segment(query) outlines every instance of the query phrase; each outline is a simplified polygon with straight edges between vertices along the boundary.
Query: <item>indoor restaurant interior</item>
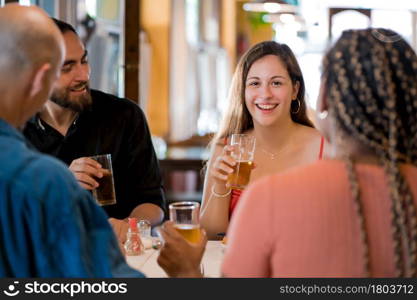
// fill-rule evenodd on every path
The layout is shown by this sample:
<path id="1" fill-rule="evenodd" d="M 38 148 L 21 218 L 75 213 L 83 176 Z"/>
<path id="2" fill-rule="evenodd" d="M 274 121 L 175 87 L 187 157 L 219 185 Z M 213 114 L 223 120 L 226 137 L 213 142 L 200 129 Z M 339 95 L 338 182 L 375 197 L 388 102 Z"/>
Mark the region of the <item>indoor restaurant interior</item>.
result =
<path id="1" fill-rule="evenodd" d="M 391 221 L 392 231 L 372 228 L 374 217 L 367 217 L 371 204 L 360 199 L 386 189 L 362 187 L 362 176 L 373 163 L 365 150 L 361 152 L 346 142 L 358 138 L 358 144 L 366 142 L 368 136 L 386 124 L 401 126 L 402 114 L 416 115 L 417 81 L 405 79 L 398 86 L 411 93 L 399 98 L 411 101 L 397 111 L 395 117 L 384 111 L 381 118 L 371 117 L 375 124 L 363 125 L 360 113 L 349 107 L 358 89 L 358 98 L 364 107 L 371 101 L 367 98 L 379 94 L 387 100 L 366 108 L 368 114 L 394 105 L 389 95 L 399 92 L 397 87 L 387 88 L 377 80 L 392 71 L 400 79 L 406 76 L 408 66 L 417 67 L 410 53 L 417 50 L 417 2 L 406 0 L 386 1 L 371 0 L 0 0 L 0 8 L 16 3 L 23 7 L 32 6 L 40 7 L 49 16 L 71 25 L 79 39 L 82 52 L 81 64 L 89 64 L 88 88 L 129 100 L 143 113 L 126 115 L 108 122 L 109 135 L 118 140 L 134 131 L 116 131 L 119 124 L 143 122 L 129 118 L 144 118 L 144 133 L 149 135 L 148 153 L 154 158 L 142 157 L 140 162 L 153 161 L 145 181 L 129 173 L 117 178 L 126 166 L 116 166 L 112 155 L 116 189 L 116 200 L 132 196 L 117 186 L 122 181 L 132 184 L 158 180 L 164 203 L 158 207 L 162 215 L 150 222 L 141 214 L 127 216 L 123 207 L 108 216 L 128 265 L 149 277 L 201 277 L 265 277 L 392 276 L 416 276 L 417 252 L 417 231 L 416 210 L 402 208 L 417 202 L 416 179 L 396 181 L 416 173 L 417 160 L 413 121 L 403 128 L 392 127 L 375 152 L 381 158 L 377 164 L 390 175 L 386 181 L 395 191 L 391 193 L 393 200 Z M 264 251 L 246 249 L 250 242 L 239 235 L 252 226 L 271 226 L 268 215 L 279 210 L 274 205 L 283 205 L 273 220 L 280 229 L 277 239 L 290 244 L 292 240 L 283 231 L 288 227 L 324 232 L 340 225 L 344 215 L 334 214 L 334 223 L 320 223 L 321 215 L 312 207 L 309 214 L 294 204 L 287 204 L 282 200 L 287 195 L 299 199 L 310 194 L 319 199 L 323 190 L 336 192 L 338 185 L 321 181 L 318 185 L 312 183 L 319 174 L 325 176 L 327 169 L 307 176 L 307 171 L 291 178 L 292 166 L 303 167 L 301 161 L 315 162 L 337 154 L 332 145 L 341 142 L 345 152 L 360 153 L 341 178 L 352 188 L 352 209 L 359 217 L 352 234 L 342 234 L 346 240 L 357 238 L 357 243 L 350 241 L 353 251 L 343 252 L 342 257 L 364 256 L 364 270 L 346 271 L 348 262 L 334 272 L 316 271 L 313 260 L 321 261 L 310 239 L 324 240 L 326 235 L 312 234 L 298 241 L 288 256 L 302 261 L 305 269 L 285 265 L 281 274 L 272 266 L 259 270 L 265 261 L 280 260 L 273 246 Z M 204 249 L 195 269 L 177 273 L 169 256 L 176 254 L 163 247 L 170 237 L 170 227 L 160 230 L 164 221 L 181 222 L 183 210 L 196 208 L 189 217 L 205 230 Z M 290 127 L 298 125 L 279 123 L 294 131 L 293 138 L 277 132 L 277 141 L 271 141 L 271 130 L 257 133 L 257 127 L 267 127 L 276 109 L 288 104 L 287 120 L 294 120 L 301 109 L 305 131 Z M 262 72 L 252 75 L 257 66 L 271 69 L 273 64 L 284 65 L 289 79 L 279 75 L 283 82 L 272 82 L 270 90 L 262 90 Z M 271 59 L 275 54 L 249 61 L 248 54 L 257 55 L 255 48 L 262 43 L 273 49 L 278 44 L 285 58 Z M 394 273 L 394 263 L 382 271 L 378 267 L 383 260 L 373 249 L 387 247 L 397 254 Z M 264 93 L 280 93 L 271 90 L 291 86 L 291 101 L 277 103 Z M 34 117 L 33 132 L 27 133 L 38 143 L 37 133 L 53 128 L 47 120 Z M 242 162 L 249 162 L 249 183 L 229 183 L 231 174 L 247 167 Z M 97 198 L 94 182 L 84 181 L 72 161 L 65 161 L 79 182 Z M 393 31 L 373 30 L 371 35 L 381 46 L 366 46 L 364 29 L 383 28 Z M 392 232 L 387 236 L 396 240 L 396 247 L 387 246 L 387 240 L 374 240 L 377 231 Z M 271 256 L 238 266 L 237 259 L 246 262 L 244 254 L 255 256 L 264 252 Z M 57 276 L 93 277 L 97 274 L 105 278 L 109 274 L 74 272 Z M 259 238 L 271 239 L 275 230 L 261 230 Z M 409 45 L 404 55 L 395 47 L 399 40 Z M 76 113 L 67 134 L 82 121 Z M 381 72 L 375 67 L 369 76 L 360 73 L 367 71 L 370 64 L 383 68 Z M 306 228 L 299 219 L 303 215 L 314 224 Z M 304 140 L 298 144 L 315 148 L 310 152 L 297 148 L 298 139 Z M 355 172 L 355 164 L 363 160 L 371 162 Z M 348 29 L 359 33 L 356 41 L 345 33 Z M 377 62 L 385 48 L 394 53 Z M 398 163 L 413 165 L 405 171 L 394 166 Z M 240 95 L 241 102 L 233 104 L 231 100 L 233 93 Z M 140 234 L 139 249 L 135 252 L 135 234 Z M 245 205 L 234 206 L 241 193 Z M 227 229 L 233 213 L 234 218 L 232 234 Z M 298 63 L 301 72 L 293 71 L 291 61 Z M 344 124 L 328 121 L 333 114 Z M 250 200 L 265 203 L 264 207 L 251 205 Z M 399 143 L 399 150 L 382 150 Z M 118 153 L 131 146 L 122 142 Z M 301 253 L 310 247 L 311 256 L 305 257 Z M 409 142 L 402 142 L 402 133 L 409 135 Z M 300 153 L 300 161 L 296 161 L 291 153 Z M 412 61 L 399 67 L 402 58 Z M 284 210 L 303 212 L 284 215 Z M 243 251 L 235 256 L 227 252 L 236 250 Z M 339 59 L 350 55 L 344 65 Z M 244 144 L 249 149 L 234 151 Z M 371 79 L 377 82 L 375 87 L 367 83 Z M 343 77 L 351 68 L 354 75 Z M 329 264 L 342 265 L 329 258 Z M 66 60 L 60 76 L 65 75 Z M 283 167 L 272 166 L 279 160 Z M 128 141 L 133 144 L 138 141 L 132 137 Z M 128 154 L 118 161 L 128 161 Z M 309 187 L 314 185 L 314 192 L 309 193 Z M 150 192 L 145 197 L 158 197 Z M 386 61 L 394 56 L 392 65 Z M 360 56 L 369 50 L 367 58 Z M 146 151 L 138 147 L 131 151 Z"/>

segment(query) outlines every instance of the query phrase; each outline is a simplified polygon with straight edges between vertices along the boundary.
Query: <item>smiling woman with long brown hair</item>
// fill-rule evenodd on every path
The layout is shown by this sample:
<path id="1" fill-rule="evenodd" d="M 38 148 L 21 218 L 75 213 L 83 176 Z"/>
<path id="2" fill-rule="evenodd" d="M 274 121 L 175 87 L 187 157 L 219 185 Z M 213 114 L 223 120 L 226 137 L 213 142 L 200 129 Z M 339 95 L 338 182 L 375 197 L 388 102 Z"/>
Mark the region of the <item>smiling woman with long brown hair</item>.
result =
<path id="1" fill-rule="evenodd" d="M 208 164 L 208 170 L 204 187 L 201 221 L 202 227 L 206 229 L 209 238 L 215 239 L 218 233 L 224 233 L 227 229 L 229 220 L 243 190 L 231 189 L 226 184 L 228 174 L 232 172 L 236 162 L 228 152 L 227 141 L 233 133 L 243 133 L 256 137 L 256 142 L 254 162 L 257 166 L 251 173 L 249 183 L 267 175 L 286 170 L 293 167 L 314 162 L 322 156 L 323 146 L 323 140 L 306 115 L 305 90 L 305 84 L 300 68 L 294 55 L 288 46 L 271 41 L 265 41 L 254 46 L 242 57 L 236 69 L 232 82 L 229 94 L 229 105 L 222 122 L 220 129 L 212 142 L 212 152 Z"/>

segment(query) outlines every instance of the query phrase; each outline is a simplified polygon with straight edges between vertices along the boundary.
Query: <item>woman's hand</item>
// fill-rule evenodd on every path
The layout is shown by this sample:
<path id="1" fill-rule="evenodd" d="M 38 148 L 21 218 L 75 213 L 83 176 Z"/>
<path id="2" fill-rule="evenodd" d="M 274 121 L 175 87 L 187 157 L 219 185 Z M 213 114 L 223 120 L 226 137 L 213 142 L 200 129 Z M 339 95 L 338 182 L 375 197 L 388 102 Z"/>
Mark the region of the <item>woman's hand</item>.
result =
<path id="1" fill-rule="evenodd" d="M 210 174 L 214 180 L 214 185 L 215 185 L 214 189 L 216 192 L 221 194 L 227 192 L 228 188 L 227 183 L 228 176 L 234 171 L 233 167 L 237 164 L 235 160 L 230 154 L 233 146 L 226 145 L 223 149 L 222 153 L 216 158 L 210 170 Z"/>

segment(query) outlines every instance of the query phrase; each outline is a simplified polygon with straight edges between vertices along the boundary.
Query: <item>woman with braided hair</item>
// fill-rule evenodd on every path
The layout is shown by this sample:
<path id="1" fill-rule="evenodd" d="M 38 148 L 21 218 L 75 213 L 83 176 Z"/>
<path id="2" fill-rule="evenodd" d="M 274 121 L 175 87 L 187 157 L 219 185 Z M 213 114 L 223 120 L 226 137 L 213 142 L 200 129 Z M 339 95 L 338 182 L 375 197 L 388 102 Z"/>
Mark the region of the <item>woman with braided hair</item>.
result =
<path id="1" fill-rule="evenodd" d="M 408 44 L 393 31 L 381 29 L 346 30 L 324 58 L 321 89 L 317 108 L 320 130 L 327 140 L 332 151 L 332 158 L 261 179 L 248 188 L 235 212 L 228 231 L 229 240 L 222 267 L 223 275 L 234 277 L 416 277 L 417 208 L 417 56 Z M 177 268 L 170 268 L 171 274 L 187 274 L 176 256 Z M 167 225 L 163 231 L 165 236 L 177 234 Z M 161 257 L 167 256 L 168 246 L 161 251 Z M 184 258 L 192 256 L 186 251 L 181 251 Z M 197 251 L 190 247 L 189 252 Z"/>
<path id="2" fill-rule="evenodd" d="M 393 31 L 381 29 L 347 30 L 326 55 L 323 64 L 322 86 L 318 105 L 320 130 L 329 142 L 333 155 L 332 159 L 323 161 L 286 173 L 261 180 L 248 190 L 231 224 L 229 244 L 223 267 L 224 274 L 230 276 L 299 276 L 395 277 L 416 277 L 417 231 L 417 57 L 409 45 Z"/>

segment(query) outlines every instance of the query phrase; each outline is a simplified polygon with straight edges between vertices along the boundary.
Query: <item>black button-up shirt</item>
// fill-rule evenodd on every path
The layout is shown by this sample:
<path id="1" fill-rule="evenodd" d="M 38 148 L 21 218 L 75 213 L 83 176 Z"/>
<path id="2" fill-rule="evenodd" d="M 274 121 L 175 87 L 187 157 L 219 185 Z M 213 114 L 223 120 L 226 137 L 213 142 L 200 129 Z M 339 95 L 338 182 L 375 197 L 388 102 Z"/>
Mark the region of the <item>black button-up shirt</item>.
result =
<path id="1" fill-rule="evenodd" d="M 109 217 L 126 218 L 136 206 L 143 203 L 153 203 L 165 210 L 165 201 L 163 193 L 159 165 L 152 143 L 148 126 L 142 110 L 135 104 L 127 99 L 123 99 L 95 90 L 91 90 L 93 104 L 90 110 L 83 111 L 73 123 L 64 137 L 60 133 L 36 116 L 29 120 L 23 131 L 27 139 L 41 152 L 50 154 L 62 160 L 68 165 L 77 158 L 103 154 L 111 154 L 115 185 L 117 204 L 103 207 L 107 213 Z"/>

